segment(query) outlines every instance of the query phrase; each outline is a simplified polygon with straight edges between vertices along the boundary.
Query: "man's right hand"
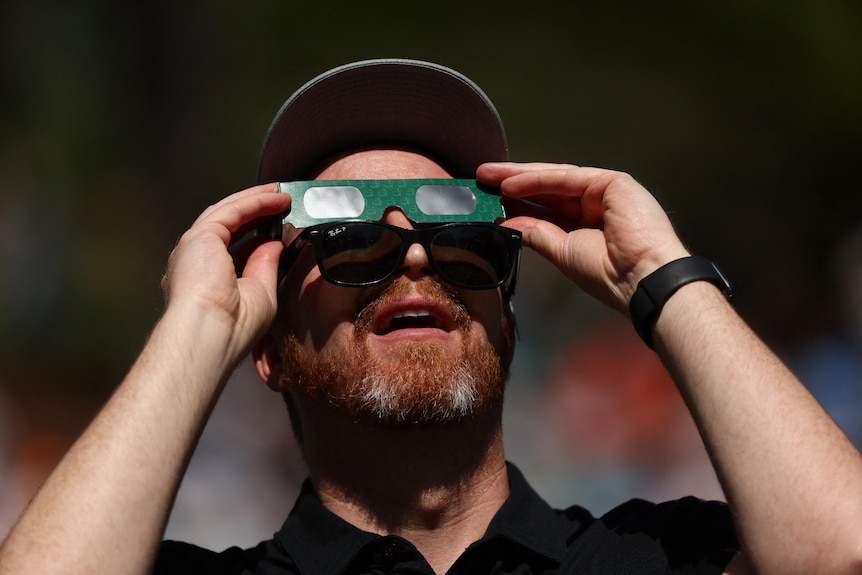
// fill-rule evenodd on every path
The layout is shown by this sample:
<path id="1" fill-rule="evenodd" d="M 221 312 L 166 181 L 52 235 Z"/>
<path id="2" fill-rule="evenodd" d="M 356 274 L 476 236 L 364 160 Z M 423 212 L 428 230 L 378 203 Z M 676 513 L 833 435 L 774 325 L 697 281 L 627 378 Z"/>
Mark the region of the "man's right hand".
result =
<path id="1" fill-rule="evenodd" d="M 162 285 L 167 301 L 166 315 L 180 309 L 195 314 L 199 313 L 218 320 L 217 325 L 224 325 L 224 335 L 229 338 L 227 352 L 233 360 L 241 359 L 268 328 L 275 317 L 277 306 L 277 266 L 282 247 L 281 241 L 266 241 L 254 247 L 242 262 L 235 262 L 228 248 L 243 236 L 248 229 L 262 218 L 275 216 L 290 209 L 290 196 L 278 193 L 275 183 L 253 187 L 231 195 L 206 209 L 180 239 L 170 257 Z M 239 278 L 237 269 L 243 269 Z"/>
<path id="2" fill-rule="evenodd" d="M 0 549 L 0 574 L 35 573 L 50 575 L 102 572 L 148 574 L 188 460 L 211 410 L 232 369 L 270 325 L 276 313 L 277 266 L 282 242 L 269 240 L 253 247 L 237 266 L 228 248 L 260 220 L 288 210 L 291 198 L 277 192 L 275 185 L 264 185 L 237 192 L 205 210 L 172 252 L 163 284 L 168 306 L 130 372 L 98 415 L 41 488 Z"/>

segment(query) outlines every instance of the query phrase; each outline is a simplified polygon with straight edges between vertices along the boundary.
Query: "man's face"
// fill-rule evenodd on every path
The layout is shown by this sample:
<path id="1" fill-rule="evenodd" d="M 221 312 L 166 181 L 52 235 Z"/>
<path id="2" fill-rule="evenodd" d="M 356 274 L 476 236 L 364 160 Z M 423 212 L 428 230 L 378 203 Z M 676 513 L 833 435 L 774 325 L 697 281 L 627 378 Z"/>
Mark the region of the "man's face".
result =
<path id="1" fill-rule="evenodd" d="M 282 389 L 290 392 L 300 405 L 303 396 L 320 399 L 350 412 L 354 418 L 386 424 L 437 423 L 460 420 L 483 408 L 500 405 L 513 347 L 512 326 L 499 290 L 458 290 L 441 282 L 431 271 L 424 248 L 413 244 L 404 260 L 401 274 L 383 284 L 360 288 L 335 287 L 321 277 L 311 248 L 307 248 L 285 278 L 280 298 L 280 319 L 284 329 Z M 394 150 L 371 150 L 338 159 L 319 174 L 318 179 L 449 178 L 449 174 L 430 159 L 414 153 Z M 408 228 L 413 226 L 399 209 L 389 209 L 383 217 L 383 222 Z"/>

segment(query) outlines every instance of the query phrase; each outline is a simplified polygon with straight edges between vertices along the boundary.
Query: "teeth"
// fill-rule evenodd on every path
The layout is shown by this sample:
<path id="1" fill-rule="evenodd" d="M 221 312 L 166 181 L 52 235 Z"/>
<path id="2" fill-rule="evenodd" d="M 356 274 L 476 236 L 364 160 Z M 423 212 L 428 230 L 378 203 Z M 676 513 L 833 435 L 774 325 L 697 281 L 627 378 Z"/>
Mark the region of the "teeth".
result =
<path id="1" fill-rule="evenodd" d="M 428 311 L 423 310 L 419 311 L 412 310 L 406 311 L 398 313 L 393 315 L 392 319 L 398 319 L 408 317 L 427 317 L 432 314 Z"/>
<path id="2" fill-rule="evenodd" d="M 397 312 L 390 317 L 388 322 L 380 333 L 388 333 L 395 330 L 411 327 L 430 327 L 434 326 L 439 327 L 437 321 L 433 319 L 433 315 L 431 311 L 427 310 L 414 310 L 416 309 Z"/>

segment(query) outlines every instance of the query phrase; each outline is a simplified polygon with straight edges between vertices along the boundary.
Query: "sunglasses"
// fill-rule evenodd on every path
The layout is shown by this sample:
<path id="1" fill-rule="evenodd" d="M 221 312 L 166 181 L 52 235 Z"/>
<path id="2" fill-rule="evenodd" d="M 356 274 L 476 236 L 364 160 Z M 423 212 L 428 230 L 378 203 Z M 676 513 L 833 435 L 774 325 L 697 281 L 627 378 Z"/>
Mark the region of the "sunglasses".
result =
<path id="1" fill-rule="evenodd" d="M 341 221 L 320 224 L 305 228 L 295 240 L 285 247 L 280 262 L 281 278 L 295 262 L 303 248 L 310 244 L 314 247 L 318 267 L 324 279 L 336 285 L 350 287 L 362 287 L 380 283 L 399 273 L 410 245 L 419 244 L 425 249 L 431 267 L 443 281 L 460 288 L 480 290 L 502 287 L 505 294 L 510 297 L 514 292 L 521 244 L 521 232 L 490 223 L 453 223 L 417 229 L 408 229 L 374 221 Z"/>

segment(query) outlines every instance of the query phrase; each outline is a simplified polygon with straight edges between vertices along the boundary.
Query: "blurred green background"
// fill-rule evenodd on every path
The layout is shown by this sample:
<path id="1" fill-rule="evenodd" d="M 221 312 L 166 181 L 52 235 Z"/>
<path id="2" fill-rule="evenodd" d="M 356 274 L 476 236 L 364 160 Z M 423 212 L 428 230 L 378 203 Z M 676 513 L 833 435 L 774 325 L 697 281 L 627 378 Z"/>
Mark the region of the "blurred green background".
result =
<path id="1" fill-rule="evenodd" d="M 806 1 L 730 0 L 720 3 L 607 1 L 601 2 L 379 2 L 208 1 L 5 0 L 0 6 L 0 399 L 5 405 L 6 458 L 15 459 L 23 446 L 51 462 L 99 407 L 133 361 L 163 305 L 158 283 L 174 241 L 208 203 L 253 183 L 261 141 L 276 110 L 296 87 L 332 66 L 369 57 L 413 57 L 450 65 L 474 79 L 494 101 L 506 123 L 512 159 L 571 162 L 629 171 L 659 197 L 693 250 L 719 260 L 738 285 L 738 310 L 785 357 L 799 355 L 818 338 L 847 331 L 847 315 L 832 264 L 836 250 L 862 222 L 862 196 L 857 172 L 862 154 L 862 4 L 851 0 Z M 527 258 L 518 308 L 522 315 L 522 366 L 542 365 L 562 338 L 576 337 L 601 314 L 539 263 Z M 31 446 L 34 436 L 58 438 Z M 525 385 L 542 386 L 540 373 Z"/>

